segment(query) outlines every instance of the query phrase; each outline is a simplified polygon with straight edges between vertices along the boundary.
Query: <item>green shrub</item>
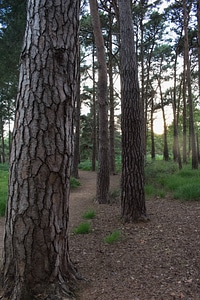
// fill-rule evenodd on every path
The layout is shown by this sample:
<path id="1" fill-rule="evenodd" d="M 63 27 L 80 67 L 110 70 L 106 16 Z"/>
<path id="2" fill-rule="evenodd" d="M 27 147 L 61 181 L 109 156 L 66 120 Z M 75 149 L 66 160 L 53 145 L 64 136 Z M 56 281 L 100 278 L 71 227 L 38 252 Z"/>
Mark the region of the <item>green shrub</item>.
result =
<path id="1" fill-rule="evenodd" d="M 0 216 L 4 216 L 5 214 L 7 200 L 8 190 L 8 164 L 0 164 Z"/>
<path id="2" fill-rule="evenodd" d="M 90 232 L 91 231 L 91 227 L 89 223 L 82 223 L 77 226 L 79 227 L 76 227 L 73 231 L 73 233 L 78 234 L 86 234 Z"/>
<path id="3" fill-rule="evenodd" d="M 110 244 L 120 241 L 122 239 L 122 235 L 120 230 L 116 230 L 114 231 L 110 234 L 108 235 L 104 238 L 104 242 Z"/>
<path id="4" fill-rule="evenodd" d="M 193 200 L 195 201 L 200 200 L 200 187 L 199 183 L 194 183 L 196 182 L 192 183 L 191 183 L 180 186 L 177 189 L 174 193 L 174 198 L 176 199 L 192 201 Z"/>
<path id="5" fill-rule="evenodd" d="M 79 169 L 86 171 L 91 171 L 92 169 L 92 164 L 91 160 L 84 160 L 86 161 L 81 161 L 79 165 Z"/>
<path id="6" fill-rule="evenodd" d="M 145 167 L 145 180 L 146 184 L 151 184 L 153 181 L 153 183 L 162 184 L 163 180 L 166 176 L 169 176 L 176 173 L 178 170 L 178 166 L 174 162 L 158 161 L 155 161 L 151 162 L 147 162 L 146 166 Z"/>
<path id="7" fill-rule="evenodd" d="M 83 214 L 83 218 L 86 219 L 92 219 L 96 216 L 96 212 L 93 210 L 88 210 Z"/>
<path id="8" fill-rule="evenodd" d="M 145 193 L 147 196 L 151 196 L 150 197 L 155 195 L 155 191 L 156 191 L 153 185 L 148 184 L 146 185 L 145 186 Z"/>
<path id="9" fill-rule="evenodd" d="M 174 191 L 181 186 L 185 184 L 185 182 L 186 178 L 179 177 L 176 173 L 176 175 L 172 175 L 167 177 L 163 180 L 165 187 L 166 188 L 170 190 L 170 191 Z"/>
<path id="10" fill-rule="evenodd" d="M 81 185 L 79 180 L 73 177 L 70 177 L 70 186 L 72 189 L 77 187 Z"/>

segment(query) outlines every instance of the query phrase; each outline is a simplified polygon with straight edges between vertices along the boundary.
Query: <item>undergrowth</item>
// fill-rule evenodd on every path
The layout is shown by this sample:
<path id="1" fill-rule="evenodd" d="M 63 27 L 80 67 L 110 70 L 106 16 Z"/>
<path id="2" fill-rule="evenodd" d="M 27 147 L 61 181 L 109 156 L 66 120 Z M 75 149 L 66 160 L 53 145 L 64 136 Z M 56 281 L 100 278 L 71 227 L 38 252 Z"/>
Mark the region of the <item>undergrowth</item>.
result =
<path id="1" fill-rule="evenodd" d="M 91 225 L 88 223 L 82 223 L 78 225 L 73 231 L 73 233 L 78 234 L 86 234 L 90 232 L 91 230 Z"/>
<path id="2" fill-rule="evenodd" d="M 176 199 L 184 200 L 185 201 L 200 200 L 200 170 L 192 170 L 191 165 L 184 165 L 181 171 L 178 169 L 178 165 L 171 161 L 167 162 L 159 160 L 151 162 L 147 161 L 145 167 L 145 192 L 146 198 L 158 197 L 163 198 L 169 193 Z M 8 192 L 8 164 L 0 164 L 0 216 L 5 215 L 6 204 Z M 73 189 L 80 186 L 80 181 L 72 177 L 71 176 L 70 181 L 71 188 Z M 83 170 L 91 170 L 91 162 L 88 160 L 81 163 L 80 166 Z M 118 198 L 120 194 L 120 190 L 114 190 L 111 195 L 112 198 Z M 117 164 L 117 168 L 120 173 L 121 167 L 121 160 L 116 160 Z"/>
<path id="3" fill-rule="evenodd" d="M 105 237 L 104 240 L 105 243 L 110 244 L 120 241 L 122 238 L 122 234 L 120 230 L 114 230 L 114 231 Z"/>
<path id="4" fill-rule="evenodd" d="M 0 216 L 4 216 L 5 214 L 6 206 L 8 191 L 8 164 L 0 164 Z"/>
<path id="5" fill-rule="evenodd" d="M 82 217 L 85 219 L 92 219 L 96 216 L 96 212 L 94 210 L 90 209 L 88 209 L 83 215 Z"/>
<path id="6" fill-rule="evenodd" d="M 171 193 L 173 198 L 187 201 L 200 200 L 200 187 L 199 183 L 200 179 L 200 170 L 193 170 L 190 165 L 184 165 L 182 169 L 183 170 L 179 170 L 177 165 L 173 162 L 156 161 L 147 164 L 145 168 L 145 192 L 147 197 L 161 197 L 161 198 L 165 197 L 167 193 Z"/>

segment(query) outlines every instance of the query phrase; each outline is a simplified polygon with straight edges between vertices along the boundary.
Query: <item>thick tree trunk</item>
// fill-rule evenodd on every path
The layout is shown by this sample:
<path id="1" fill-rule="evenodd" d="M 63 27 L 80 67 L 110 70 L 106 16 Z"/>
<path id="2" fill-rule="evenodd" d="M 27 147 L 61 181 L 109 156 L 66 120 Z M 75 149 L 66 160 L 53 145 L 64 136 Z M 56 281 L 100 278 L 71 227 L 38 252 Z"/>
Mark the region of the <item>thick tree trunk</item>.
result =
<path id="1" fill-rule="evenodd" d="M 146 210 L 144 190 L 144 165 L 143 130 L 141 105 L 138 78 L 138 72 L 136 62 L 136 55 L 134 49 L 134 37 L 130 2 L 126 0 L 119 0 L 120 26 L 121 47 L 120 51 L 121 75 L 121 88 L 122 110 L 122 119 L 121 123 L 122 131 L 122 178 L 121 183 L 122 187 L 121 196 L 121 212 L 123 221 L 127 222 L 134 221 L 138 221 L 146 219 Z"/>
<path id="2" fill-rule="evenodd" d="M 109 170 L 109 151 L 108 128 L 108 112 L 107 89 L 107 69 L 104 44 L 103 36 L 101 31 L 100 20 L 98 10 L 98 5 L 96 0 L 90 0 L 90 6 L 95 42 L 97 50 L 98 70 L 98 91 L 99 125 L 99 140 L 98 163 L 97 186 L 96 199 L 98 203 L 109 203 L 109 187 L 110 183 Z"/>
<path id="3" fill-rule="evenodd" d="M 39 0 L 33 2 L 29 0 L 27 5 L 27 23 L 21 62 L 17 108 L 10 162 L 9 194 L 6 218 L 4 246 L 3 273 L 4 295 L 5 299 L 13 300 L 40 299 L 63 299 L 63 295 L 68 294 L 70 287 L 70 280 L 75 274 L 69 257 L 68 242 L 68 206 L 70 171 L 73 148 L 73 118 L 75 91 L 77 74 L 79 1 L 62 0 L 58 2 Z"/>

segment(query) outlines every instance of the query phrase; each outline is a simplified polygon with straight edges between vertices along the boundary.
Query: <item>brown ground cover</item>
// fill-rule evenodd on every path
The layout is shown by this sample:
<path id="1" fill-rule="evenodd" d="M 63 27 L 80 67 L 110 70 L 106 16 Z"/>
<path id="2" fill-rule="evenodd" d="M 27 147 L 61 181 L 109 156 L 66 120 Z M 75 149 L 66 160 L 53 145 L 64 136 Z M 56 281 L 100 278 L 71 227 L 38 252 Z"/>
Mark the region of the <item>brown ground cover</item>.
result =
<path id="1" fill-rule="evenodd" d="M 176 300 L 180 299 L 189 300 L 200 300 L 200 202 L 182 202 L 168 198 L 147 200 L 147 209 L 150 219 L 149 223 L 127 224 L 122 224 L 120 217 L 120 205 L 118 199 L 107 205 L 97 205 L 94 200 L 96 188 L 96 175 L 92 172 L 80 171 L 80 178 L 81 186 L 71 192 L 70 199 L 70 231 L 69 238 L 71 258 L 78 270 L 88 281 L 79 281 L 76 296 L 76 300 Z M 82 214 L 89 209 L 93 209 L 96 213 L 95 219 L 89 221 L 92 229 L 90 233 L 83 235 L 74 234 L 73 229 L 83 221 Z M 112 244 L 106 244 L 103 238 L 115 230 L 119 230 L 121 234 L 121 240 Z M 111 176 L 111 191 L 119 191 L 120 175 Z M 0 222 L 0 252 L 2 249 L 3 225 L 5 221 L 1 217 Z"/>

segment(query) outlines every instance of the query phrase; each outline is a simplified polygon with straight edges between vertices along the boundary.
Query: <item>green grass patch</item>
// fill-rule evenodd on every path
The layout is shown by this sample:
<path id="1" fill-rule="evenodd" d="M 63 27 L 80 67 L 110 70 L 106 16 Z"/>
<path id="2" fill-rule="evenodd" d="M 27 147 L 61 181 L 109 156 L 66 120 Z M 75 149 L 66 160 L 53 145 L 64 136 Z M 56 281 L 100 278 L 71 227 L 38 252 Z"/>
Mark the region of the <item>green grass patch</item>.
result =
<path id="1" fill-rule="evenodd" d="M 105 243 L 110 244 L 120 241 L 122 238 L 122 234 L 120 230 L 116 230 L 114 231 L 110 234 L 105 237 L 104 240 Z"/>
<path id="2" fill-rule="evenodd" d="M 88 210 L 84 213 L 82 217 L 85 219 L 92 219 L 96 216 L 96 212 L 95 211 L 91 209 L 90 211 L 90 209 Z"/>
<path id="3" fill-rule="evenodd" d="M 79 164 L 79 169 L 83 170 L 84 171 L 91 171 L 92 169 L 92 162 L 89 160 L 84 160 L 86 161 L 81 161 Z"/>
<path id="4" fill-rule="evenodd" d="M 76 188 L 81 185 L 79 180 L 73 177 L 70 177 L 70 186 L 72 189 Z"/>
<path id="5" fill-rule="evenodd" d="M 8 164 L 0 164 L 0 216 L 4 216 L 5 214 L 7 200 L 8 192 Z"/>
<path id="6" fill-rule="evenodd" d="M 156 190 L 154 186 L 152 184 L 149 184 L 145 185 L 145 194 L 147 197 L 151 197 L 155 195 L 156 194 Z"/>
<path id="7" fill-rule="evenodd" d="M 87 234 L 91 231 L 91 227 L 89 223 L 82 223 L 78 225 L 73 231 L 73 233 L 78 234 Z"/>
<path id="8" fill-rule="evenodd" d="M 145 190 L 146 196 L 152 197 L 154 196 L 165 197 L 166 193 L 172 193 L 172 197 L 176 199 L 185 200 L 185 201 L 200 200 L 200 170 L 193 170 L 191 165 L 184 165 L 181 171 L 177 169 L 177 165 L 173 162 L 166 162 L 156 161 L 151 163 L 147 163 L 147 165 L 145 168 L 145 176 L 146 174 L 145 183 L 146 181 Z"/>
<path id="9" fill-rule="evenodd" d="M 179 199 L 185 201 L 199 201 L 200 199 L 200 187 L 199 183 L 191 183 L 180 186 L 176 189 L 174 193 L 174 197 L 175 199 Z"/>

